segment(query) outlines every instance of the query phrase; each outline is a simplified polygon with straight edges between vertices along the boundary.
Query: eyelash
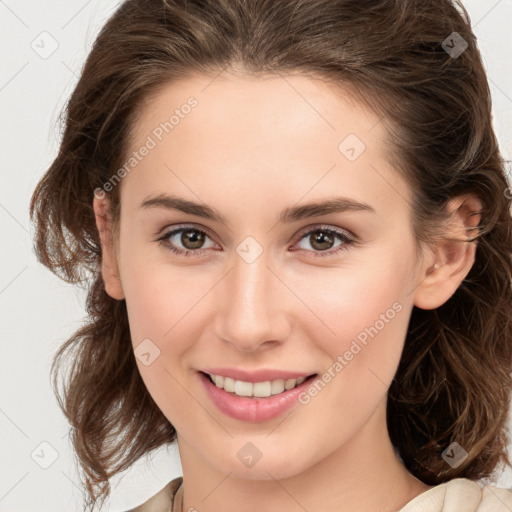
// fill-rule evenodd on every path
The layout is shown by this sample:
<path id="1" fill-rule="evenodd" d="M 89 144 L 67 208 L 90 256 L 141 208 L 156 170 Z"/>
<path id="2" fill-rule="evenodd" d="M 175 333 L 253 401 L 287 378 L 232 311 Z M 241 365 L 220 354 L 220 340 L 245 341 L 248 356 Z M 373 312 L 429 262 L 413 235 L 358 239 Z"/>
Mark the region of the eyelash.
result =
<path id="1" fill-rule="evenodd" d="M 344 231 L 322 226 L 316 226 L 301 234 L 299 241 L 316 232 L 321 232 L 333 235 L 345 243 L 332 250 L 320 251 L 306 251 L 314 253 L 314 257 L 323 257 L 336 255 L 342 251 L 348 249 L 350 245 L 356 244 L 356 240 L 354 236 Z M 156 240 L 162 244 L 166 249 L 180 256 L 190 257 L 191 256 L 201 256 L 209 249 L 188 250 L 182 250 L 170 245 L 169 238 L 186 230 L 193 230 L 204 234 L 211 238 L 207 232 L 192 225 L 185 225 L 166 233 Z"/>

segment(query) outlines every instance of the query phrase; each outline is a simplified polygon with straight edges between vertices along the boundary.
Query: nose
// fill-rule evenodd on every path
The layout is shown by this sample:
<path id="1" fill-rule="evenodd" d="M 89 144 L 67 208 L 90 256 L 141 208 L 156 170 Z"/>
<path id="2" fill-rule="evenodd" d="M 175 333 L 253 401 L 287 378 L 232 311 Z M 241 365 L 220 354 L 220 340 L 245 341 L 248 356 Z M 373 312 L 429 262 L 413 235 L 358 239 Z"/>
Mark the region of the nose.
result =
<path id="1" fill-rule="evenodd" d="M 216 315 L 215 319 L 216 333 L 218 337 L 238 350 L 246 352 L 258 351 L 262 345 L 269 348 L 283 342 L 291 333 L 291 324 L 289 315 L 290 299 L 291 293 L 279 277 L 276 271 L 270 268 L 265 251 L 254 261 L 250 263 L 235 254 L 233 265 L 218 287 L 218 292 L 214 299 L 216 303 Z"/>

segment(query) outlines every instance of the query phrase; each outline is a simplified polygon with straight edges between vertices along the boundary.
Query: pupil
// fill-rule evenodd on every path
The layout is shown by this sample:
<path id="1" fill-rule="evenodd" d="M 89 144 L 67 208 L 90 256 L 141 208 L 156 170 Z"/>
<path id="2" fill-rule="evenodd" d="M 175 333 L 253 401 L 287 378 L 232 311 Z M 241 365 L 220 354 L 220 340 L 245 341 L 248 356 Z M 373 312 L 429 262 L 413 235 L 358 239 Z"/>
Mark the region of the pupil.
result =
<path id="1" fill-rule="evenodd" d="M 324 250 L 330 248 L 323 246 L 322 248 L 322 243 L 332 244 L 332 239 L 329 234 L 328 234 L 324 232 L 316 232 L 320 234 L 314 235 L 313 236 L 313 241 L 312 246 L 320 250 Z M 320 247 L 317 247 L 318 244 L 320 244 Z"/>
<path id="2" fill-rule="evenodd" d="M 195 249 L 199 248 L 202 244 L 204 240 L 204 236 L 195 230 L 189 230 L 182 233 L 181 241 L 185 247 L 189 247 L 191 249 Z"/>

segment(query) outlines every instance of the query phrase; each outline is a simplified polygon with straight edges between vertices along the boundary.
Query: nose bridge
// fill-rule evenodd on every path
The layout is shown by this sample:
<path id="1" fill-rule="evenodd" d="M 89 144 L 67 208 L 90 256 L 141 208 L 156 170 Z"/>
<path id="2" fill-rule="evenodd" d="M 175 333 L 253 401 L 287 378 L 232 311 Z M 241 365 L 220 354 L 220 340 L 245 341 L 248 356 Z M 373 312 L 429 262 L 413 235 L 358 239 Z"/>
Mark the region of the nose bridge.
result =
<path id="1" fill-rule="evenodd" d="M 282 291 L 283 285 L 269 268 L 270 262 L 267 254 L 264 250 L 256 259 L 252 261 L 243 255 L 235 254 L 232 269 L 225 278 L 222 290 L 222 304 L 218 309 L 218 324 L 219 328 L 217 335 L 225 341 L 230 343 L 242 350 L 254 350 L 267 341 L 276 341 L 281 339 L 287 334 L 283 329 L 286 323 L 286 316 L 283 311 Z"/>

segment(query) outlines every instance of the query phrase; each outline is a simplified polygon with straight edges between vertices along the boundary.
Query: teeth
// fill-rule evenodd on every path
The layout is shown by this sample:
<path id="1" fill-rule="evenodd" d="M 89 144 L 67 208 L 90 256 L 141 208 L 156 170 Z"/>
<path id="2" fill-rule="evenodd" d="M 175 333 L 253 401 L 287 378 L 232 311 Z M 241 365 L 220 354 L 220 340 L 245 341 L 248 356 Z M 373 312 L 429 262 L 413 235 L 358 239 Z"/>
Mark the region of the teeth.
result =
<path id="1" fill-rule="evenodd" d="M 307 377 L 301 377 L 297 379 L 279 379 L 271 381 L 260 382 L 254 383 L 236 380 L 232 378 L 209 374 L 212 380 L 217 387 L 243 397 L 256 397 L 261 398 L 279 394 L 286 390 L 290 390 L 304 382 Z"/>
<path id="2" fill-rule="evenodd" d="M 279 379 L 271 382 L 271 393 L 272 395 L 282 393 L 285 389 L 285 382 L 283 379 Z"/>
<path id="3" fill-rule="evenodd" d="M 252 392 L 253 396 L 258 397 L 267 397 L 271 396 L 271 381 L 265 381 L 267 382 L 254 383 Z"/>
<path id="4" fill-rule="evenodd" d="M 235 387 L 234 391 L 236 395 L 243 396 L 252 396 L 253 392 L 253 384 L 248 382 L 240 381 L 236 380 L 238 381 L 235 381 Z"/>
<path id="5" fill-rule="evenodd" d="M 222 376 L 214 376 L 214 381 L 217 387 L 218 387 L 222 388 L 224 385 L 224 377 Z"/>
<path id="6" fill-rule="evenodd" d="M 235 380 L 231 378 L 225 377 L 224 380 L 224 384 L 225 385 L 221 386 L 216 382 L 214 383 L 218 386 L 216 387 L 223 387 L 226 391 L 230 392 L 234 392 L 235 390 Z"/>

